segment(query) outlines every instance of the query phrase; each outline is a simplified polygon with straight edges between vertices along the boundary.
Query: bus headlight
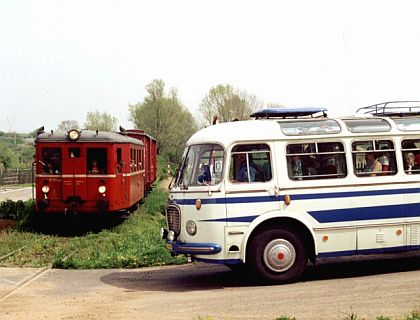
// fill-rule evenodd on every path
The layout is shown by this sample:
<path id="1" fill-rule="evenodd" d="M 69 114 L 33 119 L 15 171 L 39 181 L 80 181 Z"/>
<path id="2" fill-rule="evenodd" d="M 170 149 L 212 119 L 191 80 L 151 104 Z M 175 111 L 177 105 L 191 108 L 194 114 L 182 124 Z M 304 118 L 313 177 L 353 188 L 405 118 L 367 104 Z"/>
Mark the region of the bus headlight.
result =
<path id="1" fill-rule="evenodd" d="M 103 185 L 99 186 L 98 189 L 99 193 L 103 194 L 104 193 L 106 192 L 106 187 Z"/>
<path id="2" fill-rule="evenodd" d="M 187 220 L 186 227 L 187 233 L 192 236 L 196 234 L 197 230 L 197 227 L 195 222 L 190 220 L 188 222 Z"/>
<path id="3" fill-rule="evenodd" d="M 42 192 L 45 194 L 47 194 L 48 193 L 50 189 L 48 185 L 44 185 L 42 188 Z"/>

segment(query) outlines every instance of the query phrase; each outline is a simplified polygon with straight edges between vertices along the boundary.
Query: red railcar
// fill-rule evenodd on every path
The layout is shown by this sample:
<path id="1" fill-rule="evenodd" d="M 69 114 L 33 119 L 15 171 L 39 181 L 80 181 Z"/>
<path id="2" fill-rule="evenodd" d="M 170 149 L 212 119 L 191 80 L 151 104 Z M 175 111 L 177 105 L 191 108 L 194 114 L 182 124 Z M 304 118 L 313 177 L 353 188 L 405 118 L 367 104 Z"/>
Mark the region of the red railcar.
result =
<path id="1" fill-rule="evenodd" d="M 134 138 L 141 140 L 144 144 L 145 148 L 145 190 L 150 191 L 154 182 L 156 181 L 157 175 L 157 144 L 156 139 L 144 132 L 144 130 L 132 129 L 126 131 L 127 135 Z"/>
<path id="2" fill-rule="evenodd" d="M 36 207 L 38 212 L 53 213 L 57 212 L 90 213 L 129 211 L 137 207 L 138 203 L 144 198 L 146 175 L 145 159 L 150 158 L 142 141 L 128 136 L 126 132 L 111 132 L 70 130 L 69 132 L 40 132 L 35 140 L 36 146 Z M 156 162 L 152 165 L 156 167 Z"/>

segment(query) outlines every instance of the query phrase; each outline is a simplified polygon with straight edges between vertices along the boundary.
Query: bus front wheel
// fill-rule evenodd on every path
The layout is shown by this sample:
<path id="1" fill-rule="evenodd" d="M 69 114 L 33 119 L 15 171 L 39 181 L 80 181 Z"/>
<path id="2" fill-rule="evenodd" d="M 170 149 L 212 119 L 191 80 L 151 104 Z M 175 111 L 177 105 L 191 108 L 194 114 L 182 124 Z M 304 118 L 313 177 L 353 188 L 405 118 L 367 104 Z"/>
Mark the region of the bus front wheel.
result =
<path id="1" fill-rule="evenodd" d="M 300 236 L 291 228 L 282 227 L 280 228 L 273 228 L 265 230 L 255 236 L 252 240 L 249 249 L 249 262 L 251 267 L 258 277 L 266 281 L 277 283 L 290 283 L 295 282 L 300 278 L 306 267 L 308 259 L 304 243 Z"/>

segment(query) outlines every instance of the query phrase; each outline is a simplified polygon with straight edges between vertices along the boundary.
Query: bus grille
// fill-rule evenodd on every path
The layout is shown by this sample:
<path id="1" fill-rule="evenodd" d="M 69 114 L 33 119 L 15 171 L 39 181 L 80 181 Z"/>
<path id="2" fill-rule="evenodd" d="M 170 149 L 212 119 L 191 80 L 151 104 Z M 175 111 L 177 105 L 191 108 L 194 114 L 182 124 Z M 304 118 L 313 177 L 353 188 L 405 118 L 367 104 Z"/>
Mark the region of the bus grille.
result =
<path id="1" fill-rule="evenodd" d="M 180 215 L 180 210 L 177 206 L 173 205 L 168 205 L 166 212 L 167 221 L 169 230 L 172 230 L 179 234 L 180 231 L 181 218 Z"/>

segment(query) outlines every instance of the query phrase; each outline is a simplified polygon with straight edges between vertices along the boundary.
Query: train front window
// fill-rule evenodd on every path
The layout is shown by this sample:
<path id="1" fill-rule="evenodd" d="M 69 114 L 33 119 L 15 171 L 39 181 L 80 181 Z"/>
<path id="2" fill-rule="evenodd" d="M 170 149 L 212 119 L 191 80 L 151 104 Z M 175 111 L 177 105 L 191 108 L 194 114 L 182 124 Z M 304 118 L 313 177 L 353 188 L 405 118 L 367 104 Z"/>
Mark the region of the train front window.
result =
<path id="1" fill-rule="evenodd" d="M 107 172 L 107 149 L 105 148 L 88 148 L 87 151 L 86 163 L 88 172 L 90 174 L 106 174 Z"/>
<path id="2" fill-rule="evenodd" d="M 222 174 L 224 154 L 223 149 L 218 145 L 210 144 L 212 145 L 197 145 L 189 147 L 186 151 L 176 185 L 186 188 L 190 186 L 211 185 L 215 185 L 221 182 L 222 178 Z"/>
<path id="3" fill-rule="evenodd" d="M 42 160 L 38 161 L 38 162 L 41 166 L 41 172 L 51 174 L 59 174 L 61 173 L 62 161 L 62 153 L 61 148 L 42 148 Z"/>

